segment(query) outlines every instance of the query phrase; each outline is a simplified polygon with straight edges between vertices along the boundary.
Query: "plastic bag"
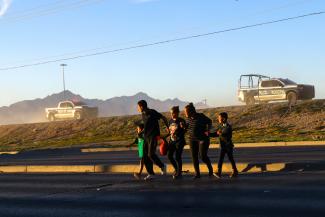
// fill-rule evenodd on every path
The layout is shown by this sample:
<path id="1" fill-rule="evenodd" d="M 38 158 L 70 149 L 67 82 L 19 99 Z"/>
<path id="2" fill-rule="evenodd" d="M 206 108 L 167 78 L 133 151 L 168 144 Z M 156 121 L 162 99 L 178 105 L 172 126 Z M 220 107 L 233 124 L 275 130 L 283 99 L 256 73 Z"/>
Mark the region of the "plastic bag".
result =
<path id="1" fill-rule="evenodd" d="M 143 158 L 144 152 L 144 139 L 138 138 L 138 152 L 139 158 Z"/>
<path id="2" fill-rule="evenodd" d="M 167 155 L 168 149 L 168 142 L 164 139 L 159 136 L 158 138 L 157 136 L 157 140 L 158 142 L 160 155 L 164 156 Z"/>

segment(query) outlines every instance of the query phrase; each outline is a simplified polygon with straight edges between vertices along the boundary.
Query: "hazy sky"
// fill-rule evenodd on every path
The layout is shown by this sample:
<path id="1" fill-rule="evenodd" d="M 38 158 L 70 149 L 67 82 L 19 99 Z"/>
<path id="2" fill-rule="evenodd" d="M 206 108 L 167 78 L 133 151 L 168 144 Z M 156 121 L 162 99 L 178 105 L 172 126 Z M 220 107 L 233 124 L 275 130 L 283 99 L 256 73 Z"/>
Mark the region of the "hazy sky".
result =
<path id="1" fill-rule="evenodd" d="M 68 64 L 66 71 L 66 84 L 68 89 L 87 98 L 105 99 L 116 96 L 129 95 L 142 91 L 155 98 L 164 99 L 177 97 L 183 100 L 198 102 L 205 98 L 212 106 L 237 104 L 237 84 L 239 75 L 245 73 L 259 73 L 277 77 L 290 78 L 299 83 L 315 84 L 317 98 L 325 98 L 325 14 L 261 27 L 236 31 L 173 43 L 74 60 L 63 62 Z M 320 11 L 325 11 L 325 0 L 150 0 L 41 0 L 0 0 L 1 7 L 0 28 L 1 39 L 0 68 L 33 63 L 120 48 L 202 33 L 221 30 Z M 0 106 L 8 105 L 21 100 L 40 98 L 63 90 L 60 62 L 5 71 L 1 71 Z"/>

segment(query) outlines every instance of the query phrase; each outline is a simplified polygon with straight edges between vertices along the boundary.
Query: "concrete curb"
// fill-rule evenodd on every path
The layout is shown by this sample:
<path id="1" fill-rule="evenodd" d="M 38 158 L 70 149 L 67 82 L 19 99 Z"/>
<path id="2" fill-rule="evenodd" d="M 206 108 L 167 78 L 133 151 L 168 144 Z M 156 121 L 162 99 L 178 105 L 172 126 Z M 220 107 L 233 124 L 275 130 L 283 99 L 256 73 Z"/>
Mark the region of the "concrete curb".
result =
<path id="1" fill-rule="evenodd" d="M 0 173 L 97 173 L 120 174 L 132 174 L 139 171 L 139 164 L 128 164 L 108 165 L 104 165 L 98 164 L 100 165 L 28 165 L 6 166 L 0 166 Z M 325 161 L 313 161 L 309 162 L 289 162 L 267 163 L 237 163 L 237 167 L 240 173 L 253 173 L 276 172 L 293 172 L 316 171 L 325 171 Z M 183 166 L 183 171 L 194 174 L 194 169 L 192 163 L 184 163 Z M 228 173 L 232 172 L 231 164 L 225 163 L 223 166 L 223 172 Z M 208 169 L 205 165 L 201 163 L 200 165 L 200 169 L 202 173 L 208 173 Z M 170 174 L 174 173 L 173 168 L 170 164 L 167 164 L 167 172 Z M 160 170 L 158 167 L 154 167 L 155 172 L 160 175 Z M 213 168 L 216 169 L 218 164 L 213 164 Z"/>
<path id="2" fill-rule="evenodd" d="M 17 151 L 14 151 L 10 152 L 0 152 L 0 155 L 14 155 L 20 153 Z"/>
<path id="3" fill-rule="evenodd" d="M 235 144 L 236 149 L 237 148 L 249 148 L 270 147 L 287 147 L 308 146 L 325 146 L 325 141 L 300 141 L 296 142 L 280 142 L 260 143 L 239 143 Z M 137 150 L 137 148 L 86 148 L 81 150 L 82 153 L 87 153 L 106 152 L 115 152 L 122 151 Z M 211 143 L 210 148 L 215 149 L 219 148 L 219 144 L 212 144 Z M 189 146 L 185 146 L 184 150 L 185 149 L 189 150 Z"/>
<path id="4" fill-rule="evenodd" d="M 279 142 L 259 143 L 236 143 L 235 146 L 237 149 L 244 148 L 249 148 L 270 147 L 287 147 L 308 146 L 325 146 L 325 141 L 298 141 L 296 142 Z M 118 148 L 84 148 L 79 150 L 83 153 L 87 153 L 106 152 L 114 152 L 129 151 L 131 150 L 136 151 L 137 149 L 136 147 L 130 148 L 125 148 L 122 147 Z M 21 153 L 17 151 L 15 151 L 7 152 L 0 152 L 0 155 L 15 155 Z M 219 144 L 211 144 L 210 147 L 211 149 L 215 149 L 219 148 Z M 184 150 L 185 149 L 188 150 L 190 146 L 185 146 Z"/>
<path id="5" fill-rule="evenodd" d="M 33 165 L 11 166 L 0 166 L 0 173 L 108 173 L 115 174 L 113 173 L 126 174 L 131 174 L 139 171 L 139 165 L 135 164 L 126 164 L 124 165 Z M 246 163 L 238 163 L 237 165 L 239 172 L 250 173 L 271 172 L 275 172 L 283 170 L 286 166 L 286 163 L 260 163 L 256 164 Z M 183 165 L 183 171 L 187 171 L 190 173 L 194 173 L 193 165 L 191 163 L 187 163 Z M 225 163 L 223 167 L 223 172 L 227 173 L 232 172 L 231 164 Z M 200 169 L 203 174 L 208 172 L 206 165 L 201 164 Z M 172 174 L 174 171 L 171 165 L 167 165 L 168 173 Z M 156 173 L 160 173 L 160 169 L 156 166 L 154 169 Z M 214 168 L 218 168 L 215 163 Z"/>

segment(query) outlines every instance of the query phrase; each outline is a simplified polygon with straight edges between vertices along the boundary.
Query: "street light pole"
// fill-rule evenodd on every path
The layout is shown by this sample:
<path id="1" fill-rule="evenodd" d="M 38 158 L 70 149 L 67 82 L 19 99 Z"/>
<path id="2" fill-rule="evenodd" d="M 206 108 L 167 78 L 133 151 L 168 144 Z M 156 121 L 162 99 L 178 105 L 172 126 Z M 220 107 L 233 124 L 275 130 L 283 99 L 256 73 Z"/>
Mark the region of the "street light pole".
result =
<path id="1" fill-rule="evenodd" d="M 65 72 L 64 68 L 68 65 L 66 64 L 61 64 L 60 66 L 62 67 L 63 79 L 63 85 L 64 93 L 63 91 L 64 95 L 64 100 L 66 100 L 66 95 L 65 80 Z"/>

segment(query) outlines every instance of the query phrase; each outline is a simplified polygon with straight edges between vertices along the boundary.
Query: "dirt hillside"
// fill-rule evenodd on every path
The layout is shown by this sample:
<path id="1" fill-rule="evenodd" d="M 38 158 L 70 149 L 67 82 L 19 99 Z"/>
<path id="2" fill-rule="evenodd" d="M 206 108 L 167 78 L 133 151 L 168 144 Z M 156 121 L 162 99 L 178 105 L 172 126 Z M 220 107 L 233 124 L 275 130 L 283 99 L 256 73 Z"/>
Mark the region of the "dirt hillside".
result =
<path id="1" fill-rule="evenodd" d="M 234 142 L 259 142 L 282 141 L 323 140 L 325 140 L 325 100 L 314 100 L 312 101 L 302 102 L 297 105 L 288 113 L 287 103 L 258 105 L 251 107 L 242 106 L 224 107 L 206 109 L 201 111 L 210 117 L 216 123 L 216 114 L 222 111 L 228 112 L 230 117 L 230 122 L 234 125 Z M 119 117 L 101 118 L 91 120 L 71 121 L 65 121 L 50 123 L 42 123 L 0 126 L 0 151 L 41 149 L 48 148 L 56 148 L 76 146 L 112 146 L 125 145 L 134 138 L 135 134 L 134 123 L 140 120 L 140 116 L 123 116 Z M 165 115 L 169 118 L 169 113 Z"/>

